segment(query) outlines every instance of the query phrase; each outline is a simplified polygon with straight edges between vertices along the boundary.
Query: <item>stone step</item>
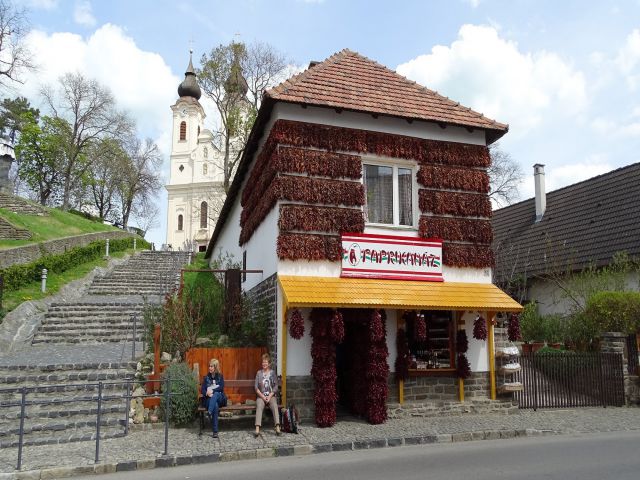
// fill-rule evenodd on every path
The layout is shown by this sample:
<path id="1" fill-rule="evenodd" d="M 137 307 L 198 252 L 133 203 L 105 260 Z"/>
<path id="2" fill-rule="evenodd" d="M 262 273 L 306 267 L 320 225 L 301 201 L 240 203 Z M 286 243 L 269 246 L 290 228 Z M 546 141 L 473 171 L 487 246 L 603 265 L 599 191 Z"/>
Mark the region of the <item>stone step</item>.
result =
<path id="1" fill-rule="evenodd" d="M 67 327 L 71 330 L 82 328 L 90 329 L 95 328 L 103 329 L 110 328 L 116 330 L 129 329 L 133 328 L 134 323 L 128 316 L 113 318 L 76 317 L 62 318 L 46 318 L 40 327 L 39 332 L 55 330 Z M 142 328 L 142 318 L 138 316 L 137 327 Z"/>
<path id="2" fill-rule="evenodd" d="M 81 344 L 88 345 L 106 343 L 122 342 L 131 341 L 131 335 L 119 335 L 98 337 L 93 335 L 80 338 L 69 338 L 68 333 L 59 337 L 46 334 L 34 338 L 32 345 L 45 344 L 78 345 Z M 139 334 L 136 338 L 137 343 L 143 341 L 143 335 Z"/>

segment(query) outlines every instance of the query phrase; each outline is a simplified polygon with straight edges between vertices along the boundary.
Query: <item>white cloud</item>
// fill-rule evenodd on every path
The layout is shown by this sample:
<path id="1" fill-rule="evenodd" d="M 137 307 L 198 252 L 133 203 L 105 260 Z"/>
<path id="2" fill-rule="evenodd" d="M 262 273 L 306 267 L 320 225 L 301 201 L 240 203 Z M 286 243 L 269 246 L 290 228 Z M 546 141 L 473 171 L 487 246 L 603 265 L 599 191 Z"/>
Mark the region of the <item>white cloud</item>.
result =
<path id="1" fill-rule="evenodd" d="M 425 54 L 398 66 L 397 72 L 499 121 L 509 123 L 511 135 L 520 136 L 526 134 L 528 130 L 539 125 L 549 116 L 572 116 L 580 113 L 588 106 L 584 74 L 576 70 L 553 52 L 540 51 L 531 53 L 521 52 L 516 43 L 500 37 L 497 29 L 489 26 L 467 25 L 460 27 L 458 39 L 449 46 L 434 46 L 429 54 Z"/>
<path id="2" fill-rule="evenodd" d="M 96 20 L 92 12 L 92 8 L 90 2 L 86 0 L 81 0 L 76 2 L 74 10 L 74 21 L 80 25 L 87 27 L 91 27 L 95 26 Z"/>
<path id="3" fill-rule="evenodd" d="M 54 84 L 60 76 L 67 72 L 79 72 L 98 81 L 109 88 L 115 96 L 120 108 L 128 110 L 136 121 L 142 134 L 157 139 L 170 138 L 171 118 L 169 107 L 177 98 L 176 89 L 181 79 L 171 73 L 170 69 L 159 54 L 140 50 L 132 39 L 126 35 L 118 26 L 107 24 L 97 29 L 87 40 L 75 34 L 61 32 L 49 35 L 40 31 L 32 31 L 27 38 L 27 42 L 39 67 L 38 71 L 27 75 L 21 93 L 37 104 L 39 90 L 45 84 Z M 159 144 L 165 154 L 169 152 L 170 145 Z"/>
<path id="4" fill-rule="evenodd" d="M 482 0 L 465 0 L 472 8 L 476 8 L 480 5 L 481 1 Z"/>
<path id="5" fill-rule="evenodd" d="M 630 89 L 635 90 L 640 84 L 640 73 L 637 68 L 640 64 L 640 30 L 635 28 L 627 37 L 626 42 L 621 48 L 618 53 L 615 62 L 622 74 L 626 77 L 625 79 Z"/>

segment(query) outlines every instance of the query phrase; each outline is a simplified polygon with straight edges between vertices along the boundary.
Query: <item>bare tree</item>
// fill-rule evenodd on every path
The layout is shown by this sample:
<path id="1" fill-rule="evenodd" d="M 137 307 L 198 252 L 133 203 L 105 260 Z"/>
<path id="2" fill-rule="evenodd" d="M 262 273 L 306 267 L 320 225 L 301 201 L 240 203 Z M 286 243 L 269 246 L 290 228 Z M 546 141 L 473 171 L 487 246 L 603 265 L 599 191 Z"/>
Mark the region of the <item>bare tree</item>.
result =
<path id="1" fill-rule="evenodd" d="M 489 148 L 491 159 L 491 164 L 488 169 L 488 173 L 490 178 L 490 191 L 489 195 L 493 202 L 499 207 L 511 204 L 519 199 L 519 187 L 523 180 L 523 173 L 519 164 L 512 158 L 510 154 L 501 150 L 498 143 L 493 143 Z"/>
<path id="2" fill-rule="evenodd" d="M 110 91 L 96 81 L 85 77 L 79 73 L 68 73 L 59 78 L 57 90 L 48 85 L 43 88 L 42 94 L 47 105 L 54 117 L 66 119 L 71 126 L 71 131 L 65 143 L 66 157 L 66 163 L 62 170 L 63 181 L 62 208 L 67 210 L 70 206 L 70 200 L 73 187 L 80 183 L 89 166 L 87 152 L 91 144 L 106 136 L 113 135 L 121 135 L 133 131 L 133 124 L 126 114 L 117 110 L 115 100 Z"/>
<path id="3" fill-rule="evenodd" d="M 87 174 L 88 192 L 91 205 L 96 208 L 99 218 L 111 220 L 117 215 L 117 209 L 115 196 L 117 184 L 123 169 L 127 164 L 128 158 L 118 139 L 110 137 L 93 144 L 88 153 L 89 166 Z"/>
<path id="4" fill-rule="evenodd" d="M 143 237 L 150 229 L 158 227 L 160 225 L 159 218 L 160 210 L 159 203 L 156 198 L 149 197 L 144 198 L 133 208 L 133 216 L 135 219 L 137 225 L 143 232 Z"/>
<path id="5" fill-rule="evenodd" d="M 276 78 L 286 67 L 285 58 L 269 45 L 257 43 L 247 46 L 242 43 L 232 42 L 228 45 L 221 45 L 211 50 L 209 54 L 204 54 L 201 59 L 201 69 L 198 73 L 199 82 L 205 95 L 214 102 L 219 116 L 220 125 L 214 132 L 214 144 L 222 154 L 223 188 L 227 192 L 254 122 L 264 91 L 275 83 Z"/>
<path id="6" fill-rule="evenodd" d="M 159 170 L 163 161 L 157 146 L 151 139 L 147 139 L 143 142 L 135 138 L 128 141 L 125 148 L 128 154 L 128 160 L 120 173 L 116 188 L 119 200 L 123 227 L 128 226 L 129 218 L 135 207 L 151 199 L 163 185 L 160 179 Z"/>
<path id="7" fill-rule="evenodd" d="M 0 85 L 5 87 L 14 82 L 22 83 L 20 76 L 25 69 L 33 69 L 32 55 L 25 45 L 24 40 L 29 28 L 25 11 L 22 9 L 16 9 L 11 2 L 4 0 L 0 0 Z"/>

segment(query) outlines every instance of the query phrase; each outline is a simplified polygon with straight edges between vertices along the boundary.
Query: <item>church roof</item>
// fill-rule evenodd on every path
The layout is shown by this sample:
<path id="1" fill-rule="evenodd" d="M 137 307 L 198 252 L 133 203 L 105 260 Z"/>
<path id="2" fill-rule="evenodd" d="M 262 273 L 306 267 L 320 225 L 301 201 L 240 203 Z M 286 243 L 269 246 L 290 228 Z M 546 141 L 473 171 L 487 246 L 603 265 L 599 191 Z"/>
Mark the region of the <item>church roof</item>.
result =
<path id="1" fill-rule="evenodd" d="M 187 69 L 185 73 L 185 78 L 182 83 L 178 87 L 178 95 L 181 97 L 192 97 L 199 101 L 201 94 L 201 90 L 197 82 L 196 75 L 192 63 L 192 52 L 190 52 L 190 56 L 189 63 Z"/>
<path id="2" fill-rule="evenodd" d="M 265 97 L 279 101 L 327 107 L 404 118 L 408 120 L 424 120 L 447 124 L 487 130 L 489 143 L 493 142 L 508 131 L 508 125 L 500 123 L 414 82 L 409 80 L 384 66 L 348 49 L 344 49 L 321 62 L 312 64 L 306 71 L 294 76 L 266 92 Z"/>

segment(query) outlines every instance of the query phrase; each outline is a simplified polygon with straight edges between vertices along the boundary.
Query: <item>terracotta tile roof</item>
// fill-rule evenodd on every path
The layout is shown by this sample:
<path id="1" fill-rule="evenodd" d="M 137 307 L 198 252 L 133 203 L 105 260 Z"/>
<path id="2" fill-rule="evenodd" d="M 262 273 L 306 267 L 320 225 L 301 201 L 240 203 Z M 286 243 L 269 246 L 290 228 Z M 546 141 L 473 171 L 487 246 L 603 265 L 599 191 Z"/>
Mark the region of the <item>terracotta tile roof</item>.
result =
<path id="1" fill-rule="evenodd" d="M 280 101 L 310 105 L 315 105 L 404 118 L 426 120 L 435 122 L 489 130 L 493 133 L 493 141 L 508 131 L 508 125 L 497 122 L 414 82 L 379 64 L 355 52 L 345 49 L 299 74 L 292 77 L 265 93 L 265 97 Z"/>
<path id="2" fill-rule="evenodd" d="M 617 252 L 626 252 L 631 256 L 640 256 L 640 169 L 640 163 L 636 163 L 546 194 L 546 208 L 542 221 L 535 223 L 535 199 L 529 199 L 493 212 L 494 249 L 496 256 L 496 280 L 500 281 L 508 276 L 525 274 L 529 277 L 544 274 L 547 270 L 568 269 L 579 270 L 593 263 L 601 266 L 609 263 Z"/>

